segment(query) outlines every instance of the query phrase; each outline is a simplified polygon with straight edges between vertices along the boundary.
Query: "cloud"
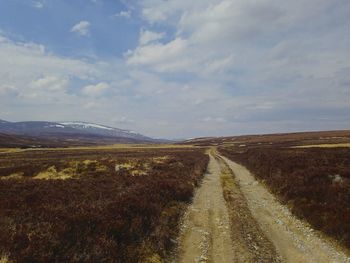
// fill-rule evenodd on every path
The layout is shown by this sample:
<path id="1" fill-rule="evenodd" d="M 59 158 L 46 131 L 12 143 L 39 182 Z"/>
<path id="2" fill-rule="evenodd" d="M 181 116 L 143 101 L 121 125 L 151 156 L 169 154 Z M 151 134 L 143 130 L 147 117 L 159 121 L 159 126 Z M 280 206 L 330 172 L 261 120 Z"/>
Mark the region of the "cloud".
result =
<path id="1" fill-rule="evenodd" d="M 175 70 L 181 68 L 187 60 L 182 61 L 177 58 L 182 57 L 183 52 L 186 50 L 187 42 L 185 39 L 177 38 L 172 41 L 165 44 L 159 43 L 150 43 L 144 46 L 140 46 L 133 51 L 126 52 L 127 63 L 131 65 L 148 65 L 153 67 L 159 71 Z"/>
<path id="2" fill-rule="evenodd" d="M 47 119 L 51 119 L 49 115 L 60 111 L 62 115 L 67 111 L 74 110 L 66 104 L 76 103 L 81 105 L 85 103 L 82 99 L 76 97 L 71 87 L 73 82 L 88 82 L 100 76 L 99 69 L 95 65 L 79 60 L 59 57 L 45 51 L 45 47 L 34 43 L 16 42 L 2 36 L 4 40 L 0 42 L 0 57 L 5 58 L 0 60 L 0 77 L 2 81 L 0 88 L 0 103 L 1 111 L 5 111 L 20 115 L 31 114 L 47 115 Z M 42 113 L 35 113 L 34 107 L 44 107 L 47 109 Z"/>
<path id="3" fill-rule="evenodd" d="M 42 9 L 44 6 L 44 1 L 34 1 L 33 4 L 34 7 L 38 9 Z"/>
<path id="4" fill-rule="evenodd" d="M 114 118 L 112 121 L 117 124 L 130 124 L 135 122 L 134 120 L 129 118 L 125 116 L 123 116 L 119 118 Z"/>
<path id="5" fill-rule="evenodd" d="M 82 89 L 82 93 L 85 95 L 93 97 L 100 96 L 104 94 L 109 88 L 110 90 L 110 85 L 107 83 L 105 82 L 101 82 L 95 85 L 90 85 L 86 86 Z"/>
<path id="6" fill-rule="evenodd" d="M 122 58 L 112 53 L 106 58 L 95 56 L 88 60 L 62 57 L 49 52 L 45 46 L 35 43 L 13 41 L 0 35 L 0 80 L 0 104 L 1 112 L 8 112 L 8 116 L 15 118 L 26 115 L 29 120 L 34 116 L 49 119 L 70 119 L 72 112 L 75 119 L 106 123 L 110 125 L 123 125 L 123 116 L 134 121 L 124 124 L 130 128 L 153 136 L 170 138 L 304 130 L 349 128 L 350 118 L 350 47 L 348 11 L 350 7 L 350 1 L 306 0 L 289 1 L 269 0 L 256 1 L 252 0 L 140 0 L 123 2 L 133 16 L 141 18 L 134 25 L 139 35 Z M 128 18 L 129 11 L 122 11 L 117 16 Z M 38 105 L 45 105 L 46 112 L 40 112 Z M 114 121 L 112 115 L 117 112 L 118 117 Z"/>
<path id="7" fill-rule="evenodd" d="M 0 86 L 0 95 L 4 96 L 15 95 L 15 96 L 17 95 L 17 91 L 16 87 L 15 87 L 11 85 L 3 84 L 1 85 Z"/>
<path id="8" fill-rule="evenodd" d="M 224 118 L 220 117 L 213 117 L 209 116 L 202 119 L 203 122 L 214 123 L 223 123 L 228 121 Z"/>
<path id="9" fill-rule="evenodd" d="M 71 28 L 71 32 L 77 33 L 78 35 L 83 36 L 89 36 L 90 34 L 90 26 L 91 26 L 90 22 L 86 21 L 80 21 L 80 22 L 76 24 Z"/>
<path id="10" fill-rule="evenodd" d="M 172 35 L 167 35 L 167 40 L 139 41 L 139 45 L 133 50 L 128 51 L 125 55 L 128 66 L 143 71 L 147 71 L 167 80 L 178 91 L 185 85 L 192 87 L 187 89 L 184 95 L 180 92 L 172 97 L 198 120 L 214 121 L 214 117 L 208 118 L 213 112 L 228 122 L 218 122 L 217 134 L 227 129 L 245 132 L 254 132 L 254 122 L 260 122 L 255 128 L 268 131 L 271 124 L 270 117 L 279 112 L 289 112 L 283 121 L 274 119 L 276 131 L 290 128 L 297 124 L 299 128 L 312 127 L 311 122 L 317 127 L 324 127 L 317 120 L 317 112 L 326 112 L 336 108 L 350 114 L 350 106 L 346 106 L 346 101 L 350 101 L 349 85 L 350 81 L 350 38 L 346 37 L 350 24 L 345 10 L 349 10 L 350 3 L 340 0 L 335 3 L 324 0 L 305 1 L 283 2 L 275 0 L 254 1 L 238 0 L 196 0 L 192 1 L 178 0 L 163 1 L 159 0 L 146 0 L 139 3 L 142 16 L 149 25 L 142 30 L 152 32 L 156 29 L 168 27 L 176 32 Z M 210 131 L 201 124 L 191 121 L 192 129 Z M 310 109 L 306 119 L 297 108 Z M 342 118 L 345 124 L 348 119 L 343 113 Z M 208 110 L 194 108 L 204 105 Z M 168 91 L 164 91 L 162 97 L 166 99 Z M 256 115 L 260 110 L 266 114 Z M 335 127 L 333 121 L 329 127 Z M 320 110 L 320 102 L 324 110 Z M 294 124 L 299 117 L 299 122 Z"/>
<path id="11" fill-rule="evenodd" d="M 23 42 L 13 41 L 6 37 L 0 35 L 0 38 L 4 40 L 0 42 L 0 57 L 5 58 L 0 60 L 0 76 L 3 82 L 7 81 L 17 85 L 23 89 L 30 83 L 35 80 L 49 76 L 73 76 L 82 79 L 90 79 L 98 73 L 98 72 L 94 66 L 81 60 L 61 57 L 48 53 L 43 45 L 30 42 Z"/>
<path id="12" fill-rule="evenodd" d="M 165 33 L 159 33 L 146 30 L 142 29 L 141 28 L 139 40 L 140 45 L 145 45 L 150 43 L 161 39 L 165 37 Z"/>
<path id="13" fill-rule="evenodd" d="M 125 11 L 125 10 L 123 11 L 118 12 L 120 13 L 115 14 L 115 17 L 127 18 L 127 19 L 131 18 L 131 14 L 132 15 L 130 10 Z"/>
<path id="14" fill-rule="evenodd" d="M 56 91 L 64 91 L 67 89 L 69 82 L 70 81 L 66 78 L 60 78 L 56 76 L 47 76 L 34 80 L 31 84 L 31 86 L 35 89 L 39 90 Z"/>
<path id="15" fill-rule="evenodd" d="M 224 68 L 228 71 L 235 68 L 244 67 L 245 65 L 234 63 L 233 57 L 237 62 L 243 60 L 239 58 L 244 56 L 243 61 L 248 62 L 254 71 L 256 62 L 247 60 L 257 58 L 274 45 L 278 45 L 282 41 L 300 41 L 310 40 L 307 34 L 302 38 L 294 33 L 303 34 L 303 25 L 308 25 L 309 30 L 315 35 L 322 33 L 316 28 L 327 26 L 321 17 L 327 17 L 329 9 L 334 5 L 326 0 L 315 0 L 317 8 L 304 8 L 307 1 L 303 0 L 292 3 L 285 3 L 274 0 L 268 0 L 259 2 L 238 0 L 234 1 L 227 0 L 215 1 L 186 1 L 182 0 L 176 1 L 172 0 L 168 1 L 152 0 L 154 1 L 141 1 L 142 12 L 146 20 L 151 23 L 160 23 L 175 26 L 176 34 L 168 43 L 163 43 L 161 48 L 169 46 L 177 39 L 181 39 L 188 44 L 177 54 L 176 58 L 170 57 L 164 57 L 162 69 L 175 69 L 172 65 L 177 64 L 182 66 L 177 69 L 188 70 L 199 74 L 220 71 Z M 160 45 L 151 45 L 137 47 L 129 62 L 133 63 L 140 59 L 138 64 L 148 65 L 155 70 L 159 70 L 159 64 L 152 61 L 147 62 L 144 58 L 150 54 L 155 53 Z M 292 48 L 288 53 L 293 52 Z M 315 27 L 315 31 L 310 30 Z M 317 42 L 312 43 L 317 46 Z"/>

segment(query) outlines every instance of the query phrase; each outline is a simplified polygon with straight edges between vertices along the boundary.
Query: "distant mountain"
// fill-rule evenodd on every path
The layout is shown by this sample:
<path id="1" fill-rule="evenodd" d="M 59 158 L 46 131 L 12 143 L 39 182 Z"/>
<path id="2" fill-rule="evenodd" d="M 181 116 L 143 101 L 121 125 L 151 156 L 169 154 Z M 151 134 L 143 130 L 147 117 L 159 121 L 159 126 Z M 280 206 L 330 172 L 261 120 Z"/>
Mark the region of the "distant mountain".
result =
<path id="1" fill-rule="evenodd" d="M 8 123 L 8 122 L 0 119 L 0 123 Z"/>
<path id="2" fill-rule="evenodd" d="M 1 133 L 12 134 L 23 135 L 34 136 L 38 136 L 46 134 L 59 133 L 74 133 L 78 132 L 74 129 L 70 127 L 66 127 L 58 123 L 50 122 L 39 121 L 17 122 L 11 122 L 4 121 L 0 122 L 0 131 Z"/>
<path id="3" fill-rule="evenodd" d="M 153 141 L 154 139 L 142 135 L 136 132 L 128 130 L 121 129 L 93 123 L 81 122 L 61 122 L 60 124 L 66 127 L 68 127 L 76 129 L 85 133 L 85 132 L 98 135 L 113 137 L 129 138 L 134 139 L 140 140 Z"/>
<path id="4" fill-rule="evenodd" d="M 39 139 L 44 139 L 47 145 L 48 141 L 52 142 L 53 141 L 57 144 L 67 144 L 67 142 L 74 145 L 87 144 L 101 144 L 124 143 L 157 143 L 162 141 L 148 137 L 132 131 L 115 128 L 98 124 L 83 122 L 55 122 L 37 121 L 15 122 L 11 122 L 0 120 L 0 133 L 10 135 L 16 135 L 34 138 L 36 142 Z"/>

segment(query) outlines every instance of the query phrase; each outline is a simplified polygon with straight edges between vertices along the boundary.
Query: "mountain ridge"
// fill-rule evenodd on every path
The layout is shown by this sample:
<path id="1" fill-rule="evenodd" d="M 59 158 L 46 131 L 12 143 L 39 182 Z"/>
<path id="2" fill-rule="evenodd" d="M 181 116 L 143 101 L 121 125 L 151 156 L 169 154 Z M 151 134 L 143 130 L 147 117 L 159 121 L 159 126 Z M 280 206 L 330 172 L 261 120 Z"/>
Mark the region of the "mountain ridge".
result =
<path id="1" fill-rule="evenodd" d="M 84 144 L 102 144 L 125 143 L 160 143 L 164 141 L 151 138 L 130 130 L 121 129 L 99 124 L 89 122 L 75 121 L 58 122 L 42 121 L 31 121 L 11 122 L 0 119 L 0 133 L 15 136 L 24 136 L 27 138 L 35 138 L 34 141 L 42 139 L 47 143 L 48 141 L 67 144 L 71 142 L 75 145 Z"/>

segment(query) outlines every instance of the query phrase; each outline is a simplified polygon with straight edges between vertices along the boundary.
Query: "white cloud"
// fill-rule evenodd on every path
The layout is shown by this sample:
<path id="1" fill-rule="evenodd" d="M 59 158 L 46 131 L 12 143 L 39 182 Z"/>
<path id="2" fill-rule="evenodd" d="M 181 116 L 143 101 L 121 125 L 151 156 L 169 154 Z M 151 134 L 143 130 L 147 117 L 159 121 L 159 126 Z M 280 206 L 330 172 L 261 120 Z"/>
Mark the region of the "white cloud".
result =
<path id="1" fill-rule="evenodd" d="M 13 94 L 15 95 L 17 94 L 17 90 L 16 87 L 15 87 L 11 85 L 3 84 L 1 85 L 0 86 L 0 95 L 5 96 Z"/>
<path id="2" fill-rule="evenodd" d="M 198 120 L 215 122 L 219 125 L 216 133 L 239 126 L 242 132 L 254 129 L 253 122 L 259 121 L 259 127 L 268 131 L 271 119 L 277 120 L 279 114 L 284 114 L 283 124 L 279 119 L 274 126 L 276 130 L 291 127 L 295 119 L 299 118 L 298 127 L 306 127 L 313 123 L 319 127 L 323 126 L 314 122 L 317 115 L 330 111 L 338 112 L 340 108 L 350 114 L 350 107 L 345 105 L 350 99 L 349 87 L 350 79 L 350 38 L 346 37 L 350 24 L 345 10 L 350 10 L 350 3 L 340 0 L 335 3 L 323 0 L 285 2 L 276 0 L 255 1 L 251 0 L 195 0 L 191 1 L 179 0 L 141 0 L 140 5 L 142 17 L 150 24 L 143 30 L 152 32 L 156 29 L 163 28 L 167 26 L 175 30 L 175 35 L 167 35 L 167 40 L 139 41 L 139 46 L 125 55 L 129 67 L 150 72 L 167 80 L 169 74 L 172 78 L 164 83 L 162 87 L 173 87 L 178 91 L 184 86 L 183 78 L 191 88 L 173 95 L 174 100 Z M 189 122 L 194 129 L 210 130 L 193 121 Z M 170 91 L 166 88 L 161 95 L 165 99 Z M 307 118 L 303 115 L 302 110 L 310 112 Z M 215 119 L 210 111 L 222 117 Z M 266 114 L 257 116 L 258 111 L 262 111 Z M 171 124 L 169 129 L 177 130 Z M 228 121 L 226 126 L 222 120 Z"/>
<path id="3" fill-rule="evenodd" d="M 38 9 L 42 9 L 44 6 L 44 2 L 42 1 L 34 1 L 33 4 L 34 7 Z"/>
<path id="4" fill-rule="evenodd" d="M 178 59 L 180 56 L 182 59 L 182 54 L 186 49 L 187 41 L 181 38 L 177 38 L 172 41 L 165 44 L 159 43 L 149 43 L 149 45 L 139 46 L 135 51 L 129 51 L 126 55 L 127 63 L 131 65 L 146 65 L 153 66 L 159 71 L 165 71 L 169 70 L 171 71 L 182 67 L 185 62 Z"/>
<path id="5" fill-rule="evenodd" d="M 166 20 L 166 15 L 159 10 L 155 10 L 150 8 L 146 8 L 142 10 L 143 15 L 148 21 L 153 22 L 158 22 Z"/>
<path id="6" fill-rule="evenodd" d="M 73 76 L 82 79 L 90 79 L 98 73 L 98 72 L 94 66 L 83 61 L 75 59 L 63 58 L 47 53 L 43 45 L 32 43 L 15 42 L 5 37 L 0 35 L 0 38 L 5 39 L 0 42 L 0 57 L 2 58 L 0 61 L 0 76 L 3 82 L 8 81 L 11 85 L 15 84 L 23 88 L 33 81 L 43 77 L 44 76 Z"/>
<path id="7" fill-rule="evenodd" d="M 131 14 L 132 15 L 130 10 L 125 11 L 125 10 L 121 11 L 119 13 L 115 14 L 115 17 L 127 18 L 127 19 L 131 18 Z"/>
<path id="8" fill-rule="evenodd" d="M 46 52 L 44 46 L 32 43 L 15 42 L 5 37 L 1 37 L 6 40 L 0 42 L 0 77 L 2 81 L 0 88 L 0 103 L 1 111 L 4 110 L 5 105 L 9 105 L 7 111 L 16 114 L 29 114 L 32 110 L 25 111 L 22 107 L 33 107 L 30 105 L 37 105 L 50 104 L 45 112 L 47 114 L 52 114 L 53 105 L 61 104 L 61 110 L 64 105 L 74 102 L 81 103 L 75 95 L 69 92 L 69 88 L 71 84 L 71 79 L 87 82 L 99 77 L 101 73 L 95 65 L 74 59 L 62 58 Z M 18 109 L 12 105 L 18 105 Z M 54 111 L 59 111 L 59 109 L 54 109 Z"/>
<path id="9" fill-rule="evenodd" d="M 66 78 L 62 78 L 55 76 L 47 76 L 34 80 L 31 84 L 31 85 L 34 89 L 51 91 L 55 92 L 56 91 L 64 91 L 67 89 L 69 82 L 70 81 Z"/>
<path id="10" fill-rule="evenodd" d="M 90 22 L 86 21 L 80 21 L 80 22 L 76 24 L 71 28 L 71 32 L 77 33 L 78 35 L 83 36 L 89 36 L 90 34 L 90 26 L 91 26 Z"/>
<path id="11" fill-rule="evenodd" d="M 165 33 L 160 33 L 147 30 L 141 29 L 140 34 L 139 41 L 140 45 L 145 45 L 150 43 L 161 39 L 165 37 Z"/>
<path id="12" fill-rule="evenodd" d="M 110 90 L 110 86 L 108 83 L 104 82 L 101 82 L 95 85 L 90 85 L 86 86 L 82 89 L 82 93 L 85 95 L 93 97 L 97 97 L 103 95 L 109 88 Z"/>
<path id="13" fill-rule="evenodd" d="M 213 117 L 209 116 L 202 119 L 203 122 L 214 123 L 224 123 L 228 121 L 224 118 L 220 117 Z"/>
<path id="14" fill-rule="evenodd" d="M 154 23 L 164 23 L 164 22 L 173 24 L 177 24 L 180 17 L 187 12 L 191 12 L 194 10 L 199 12 L 204 9 L 208 6 L 220 2 L 217 0 L 194 0 L 190 1 L 184 0 L 172 0 L 168 1 L 156 0 L 145 0 L 140 2 L 142 16 L 149 22 L 153 24 Z"/>
<path id="15" fill-rule="evenodd" d="M 139 65 L 146 65 L 157 71 L 172 70 L 187 71 L 199 74 L 205 74 L 227 71 L 244 66 L 251 66 L 253 71 L 262 62 L 258 58 L 275 43 L 278 44 L 283 37 L 290 41 L 295 37 L 293 32 L 302 32 L 306 25 L 310 28 L 315 27 L 315 36 L 318 32 L 317 27 L 326 26 L 322 18 L 328 16 L 328 10 L 335 5 L 325 0 L 314 0 L 314 4 L 304 0 L 287 3 L 275 0 L 266 0 L 258 2 L 251 0 L 196 0 L 192 1 L 176 0 L 162 1 L 158 0 L 141 1 L 142 14 L 149 23 L 160 23 L 175 27 L 176 31 L 174 38 L 167 43 L 155 45 L 153 43 L 145 44 L 140 41 L 140 46 L 135 49 L 133 53 L 129 52 L 128 60 L 130 64 Z M 182 39 L 187 45 L 174 57 L 161 52 L 167 47 L 171 47 L 174 41 Z M 296 42 L 304 41 L 311 36 L 305 35 L 302 39 L 298 38 Z M 159 48 L 160 52 L 157 60 L 152 59 Z M 314 40 L 314 46 L 319 44 Z M 158 63 L 162 59 L 162 66 Z M 158 58 L 162 55 L 164 59 Z M 289 53 L 294 51 L 289 49 Z"/>
<path id="16" fill-rule="evenodd" d="M 123 117 L 116 118 L 115 117 L 112 121 L 118 125 L 119 124 L 128 124 L 136 122 L 134 120 L 129 118 L 125 116 L 121 116 Z"/>
<path id="17" fill-rule="evenodd" d="M 0 78 L 3 85 L 0 89 L 0 112 L 16 112 L 13 116 L 31 115 L 51 119 L 68 119 L 73 112 L 76 119 L 121 125 L 126 121 L 128 128 L 159 137 L 180 137 L 280 131 L 287 130 L 348 128 L 350 112 L 350 40 L 349 36 L 350 21 L 348 17 L 350 2 L 342 0 L 301 0 L 291 1 L 269 0 L 138 0 L 138 9 L 132 9 L 130 1 L 124 1 L 125 6 L 135 15 L 140 14 L 144 20 L 136 48 L 127 52 L 123 58 L 106 60 L 96 57 L 88 62 L 83 60 L 63 58 L 47 52 L 44 46 L 33 43 L 19 43 L 0 36 Z M 56 92 L 42 88 L 34 87 L 33 83 L 50 83 Z M 46 103 L 47 112 L 42 113 L 36 108 Z M 129 11 L 117 15 L 128 18 Z M 13 105 L 22 105 L 23 108 L 14 109 Z M 58 83 L 68 81 L 66 86 Z M 133 123 L 127 121 L 132 116 Z M 115 112 L 118 117 L 113 120 Z"/>

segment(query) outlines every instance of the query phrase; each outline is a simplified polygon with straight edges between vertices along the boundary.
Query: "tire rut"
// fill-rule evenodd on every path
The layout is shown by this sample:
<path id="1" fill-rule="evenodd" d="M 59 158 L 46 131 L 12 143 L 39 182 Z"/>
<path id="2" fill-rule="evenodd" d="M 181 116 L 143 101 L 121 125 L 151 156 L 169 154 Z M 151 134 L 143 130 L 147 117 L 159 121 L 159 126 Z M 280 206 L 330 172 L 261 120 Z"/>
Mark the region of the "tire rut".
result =
<path id="1" fill-rule="evenodd" d="M 232 171 L 223 159 L 216 157 L 221 166 L 222 174 L 221 178 L 224 197 L 225 198 L 229 213 L 231 226 L 231 233 L 233 241 L 233 248 L 236 260 L 236 262 L 248 262 L 271 263 L 283 262 L 281 258 L 278 254 L 272 242 L 270 241 L 262 230 L 249 209 L 247 201 L 240 188 Z"/>

